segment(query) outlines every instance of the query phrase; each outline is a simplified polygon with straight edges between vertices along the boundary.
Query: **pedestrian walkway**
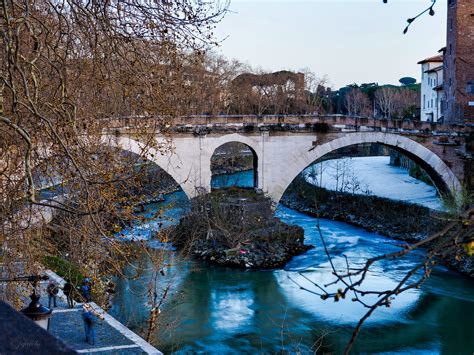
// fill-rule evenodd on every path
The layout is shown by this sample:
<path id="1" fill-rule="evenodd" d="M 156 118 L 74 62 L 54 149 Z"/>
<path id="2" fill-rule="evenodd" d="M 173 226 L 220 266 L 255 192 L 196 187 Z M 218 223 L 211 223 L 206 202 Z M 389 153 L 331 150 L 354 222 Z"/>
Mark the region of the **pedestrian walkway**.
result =
<path id="1" fill-rule="evenodd" d="M 66 297 L 60 289 L 57 300 L 57 307 L 53 309 L 53 313 L 50 321 L 49 332 L 79 353 L 108 354 L 162 354 L 157 349 L 115 319 L 94 303 L 90 303 L 96 312 L 102 315 L 104 319 L 95 326 L 96 340 L 94 345 L 88 344 L 85 340 L 85 334 L 82 316 L 82 303 L 76 303 L 74 308 L 68 308 Z M 53 272 L 48 270 L 46 273 L 48 276 L 62 287 L 66 281 Z M 48 297 L 46 291 L 41 291 L 42 297 L 41 301 L 43 305 L 48 306 Z M 46 289 L 47 281 L 44 286 Z"/>

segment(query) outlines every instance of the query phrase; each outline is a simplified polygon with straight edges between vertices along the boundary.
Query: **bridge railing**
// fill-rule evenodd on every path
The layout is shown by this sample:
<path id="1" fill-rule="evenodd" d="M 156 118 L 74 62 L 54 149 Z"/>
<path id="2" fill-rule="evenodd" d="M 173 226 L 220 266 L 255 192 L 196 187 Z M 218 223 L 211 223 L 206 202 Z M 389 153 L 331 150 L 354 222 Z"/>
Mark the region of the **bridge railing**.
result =
<path id="1" fill-rule="evenodd" d="M 272 126 L 279 125 L 298 126 L 302 128 L 317 124 L 324 123 L 331 127 L 361 130 L 396 132 L 424 132 L 428 133 L 439 132 L 470 132 L 474 129 L 471 125 L 457 124 L 447 124 L 409 120 L 391 119 L 382 119 L 370 117 L 365 117 L 341 115 L 315 115 L 304 114 L 300 115 L 198 115 L 171 117 L 172 116 L 140 116 L 105 118 L 100 120 L 106 123 L 107 128 L 111 129 L 136 128 L 144 127 L 171 128 L 203 126 L 211 127 L 216 126 Z"/>

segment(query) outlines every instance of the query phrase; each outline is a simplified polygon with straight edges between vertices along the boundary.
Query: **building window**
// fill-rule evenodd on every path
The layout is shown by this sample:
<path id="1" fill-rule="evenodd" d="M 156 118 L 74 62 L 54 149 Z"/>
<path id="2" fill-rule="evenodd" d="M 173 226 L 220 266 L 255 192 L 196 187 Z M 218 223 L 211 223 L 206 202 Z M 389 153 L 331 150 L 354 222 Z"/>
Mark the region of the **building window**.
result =
<path id="1" fill-rule="evenodd" d="M 452 55 L 452 44 L 450 44 L 449 47 L 449 54 Z"/>
<path id="2" fill-rule="evenodd" d="M 431 99 L 431 103 L 430 107 L 433 108 L 433 99 Z"/>
<path id="3" fill-rule="evenodd" d="M 423 95 L 423 109 L 427 108 L 426 107 L 426 95 Z"/>
<path id="4" fill-rule="evenodd" d="M 453 29 L 453 20 L 451 17 L 450 22 L 450 31 L 454 30 Z"/>
<path id="5" fill-rule="evenodd" d="M 466 89 L 466 93 L 469 94 L 474 94 L 474 81 L 470 80 L 471 81 L 467 81 Z"/>

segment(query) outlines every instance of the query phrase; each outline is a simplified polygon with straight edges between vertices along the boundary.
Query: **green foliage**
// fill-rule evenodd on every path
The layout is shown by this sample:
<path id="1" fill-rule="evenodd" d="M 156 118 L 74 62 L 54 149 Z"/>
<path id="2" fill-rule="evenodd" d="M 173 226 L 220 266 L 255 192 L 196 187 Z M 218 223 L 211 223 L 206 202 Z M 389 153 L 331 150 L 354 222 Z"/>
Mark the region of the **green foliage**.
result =
<path id="1" fill-rule="evenodd" d="M 60 257 L 50 255 L 46 255 L 43 259 L 44 266 L 48 267 L 57 274 L 65 279 L 70 281 L 74 286 L 80 285 L 85 276 L 81 272 L 77 266 L 66 260 Z"/>
<path id="2" fill-rule="evenodd" d="M 428 174 L 422 169 L 421 169 L 419 165 L 414 165 L 409 171 L 409 175 L 429 185 L 434 186 L 434 185 Z"/>
<path id="3" fill-rule="evenodd" d="M 402 85 L 406 86 L 415 84 L 416 83 L 416 79 L 411 77 L 402 77 L 399 81 Z"/>
<path id="4" fill-rule="evenodd" d="M 464 186 L 461 186 L 461 189 L 454 194 L 449 193 L 445 193 L 441 195 L 442 200 L 444 206 L 448 213 L 449 213 L 453 216 L 458 216 L 462 214 L 468 207 L 474 205 L 474 193 Z"/>
<path id="5" fill-rule="evenodd" d="M 405 87 L 416 92 L 421 92 L 421 85 L 420 83 L 416 83 L 414 84 L 406 85 Z"/>

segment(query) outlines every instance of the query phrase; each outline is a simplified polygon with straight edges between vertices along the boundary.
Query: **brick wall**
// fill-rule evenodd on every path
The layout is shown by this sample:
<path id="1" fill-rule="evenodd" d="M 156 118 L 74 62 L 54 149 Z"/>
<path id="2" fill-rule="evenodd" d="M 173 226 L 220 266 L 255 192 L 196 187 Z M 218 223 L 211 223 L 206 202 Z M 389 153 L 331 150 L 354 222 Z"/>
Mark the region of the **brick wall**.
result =
<path id="1" fill-rule="evenodd" d="M 446 49 L 444 55 L 444 84 L 446 100 L 445 122 L 474 121 L 473 111 L 468 105 L 469 102 L 474 102 L 474 93 L 468 93 L 468 85 L 472 84 L 474 87 L 474 0 L 448 0 L 447 35 Z"/>

